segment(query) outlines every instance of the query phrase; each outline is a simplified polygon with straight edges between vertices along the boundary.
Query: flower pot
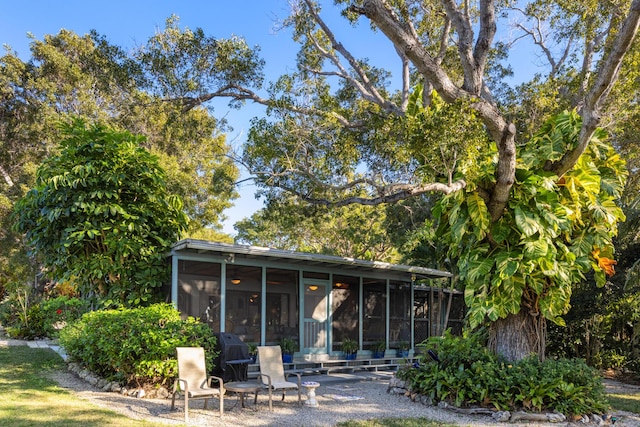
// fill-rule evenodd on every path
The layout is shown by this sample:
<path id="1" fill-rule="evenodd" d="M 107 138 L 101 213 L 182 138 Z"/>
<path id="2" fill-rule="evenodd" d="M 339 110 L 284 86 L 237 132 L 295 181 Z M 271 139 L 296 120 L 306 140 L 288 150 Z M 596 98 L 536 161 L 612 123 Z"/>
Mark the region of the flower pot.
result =
<path id="1" fill-rule="evenodd" d="M 282 357 L 283 363 L 293 363 L 293 354 L 284 354 L 283 352 Z"/>
<path id="2" fill-rule="evenodd" d="M 409 354 L 409 350 L 397 350 L 397 357 L 400 357 L 407 358 Z"/>
<path id="3" fill-rule="evenodd" d="M 378 358 L 383 358 L 385 354 L 385 351 L 375 350 L 372 354 L 373 358 L 380 359 Z"/>
<path id="4" fill-rule="evenodd" d="M 355 360 L 357 355 L 357 353 L 345 353 L 344 357 L 345 357 L 346 360 Z"/>

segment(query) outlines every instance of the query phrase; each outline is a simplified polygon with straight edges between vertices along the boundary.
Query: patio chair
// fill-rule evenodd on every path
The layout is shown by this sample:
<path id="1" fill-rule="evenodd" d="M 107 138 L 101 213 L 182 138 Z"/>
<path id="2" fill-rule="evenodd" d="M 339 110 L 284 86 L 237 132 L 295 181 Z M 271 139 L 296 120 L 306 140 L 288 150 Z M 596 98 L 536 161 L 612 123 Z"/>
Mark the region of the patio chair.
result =
<path id="1" fill-rule="evenodd" d="M 205 362 L 205 356 L 204 349 L 200 347 L 176 347 L 178 363 L 178 378 L 175 380 L 172 395 L 172 402 L 171 409 L 174 410 L 176 396 L 180 394 L 184 395 L 185 424 L 188 422 L 188 408 L 190 399 L 204 399 L 204 409 L 207 408 L 208 399 L 218 396 L 219 400 L 219 409 L 220 417 L 223 417 L 224 405 L 223 396 L 225 392 L 224 385 L 222 378 L 214 376 L 207 377 Z M 213 381 L 218 381 L 218 387 L 214 387 Z"/>
<path id="2" fill-rule="evenodd" d="M 260 370 L 260 374 L 258 380 L 262 382 L 263 386 L 267 388 L 269 397 L 269 409 L 272 410 L 272 391 L 282 390 L 282 399 L 284 402 L 286 390 L 297 390 L 298 398 L 298 404 L 301 405 L 301 377 L 299 373 L 293 373 L 297 378 L 297 383 L 288 381 L 289 374 L 285 375 L 280 346 L 258 346 L 258 359 Z"/>

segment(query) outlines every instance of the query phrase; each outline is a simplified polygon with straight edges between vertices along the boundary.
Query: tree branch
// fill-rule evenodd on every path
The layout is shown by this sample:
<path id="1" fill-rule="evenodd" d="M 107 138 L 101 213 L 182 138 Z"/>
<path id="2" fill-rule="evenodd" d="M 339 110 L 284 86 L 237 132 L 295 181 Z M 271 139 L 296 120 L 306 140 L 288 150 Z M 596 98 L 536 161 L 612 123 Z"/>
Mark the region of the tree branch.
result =
<path id="1" fill-rule="evenodd" d="M 548 76 L 551 78 L 556 75 L 560 68 L 566 60 L 571 50 L 573 42 L 573 36 L 570 36 L 566 46 L 560 59 L 556 60 L 551 51 L 546 44 L 547 36 L 543 28 L 542 21 L 538 16 L 530 17 L 536 21 L 533 29 L 528 28 L 524 25 L 519 23 L 515 24 L 515 27 L 521 30 L 524 34 L 511 43 L 512 46 L 518 39 L 528 36 L 532 39 L 533 43 L 541 49 L 545 56 L 551 68 Z M 522 9 L 514 6 L 513 10 L 520 12 L 523 16 L 527 16 L 526 12 Z"/>
<path id="2" fill-rule="evenodd" d="M 334 201 L 324 198 L 319 198 L 313 197 L 294 188 L 283 185 L 278 185 L 278 187 L 297 196 L 310 203 L 328 206 L 340 207 L 352 204 L 371 205 L 378 205 L 384 203 L 394 203 L 414 197 L 421 194 L 436 192 L 440 192 L 446 194 L 463 189 L 466 185 L 466 181 L 460 180 L 450 184 L 432 183 L 419 186 L 410 185 L 404 186 L 402 190 L 390 194 L 386 194 L 375 197 L 362 197 L 354 196 Z"/>
<path id="3" fill-rule="evenodd" d="M 302 107 L 288 103 L 286 105 L 280 101 L 264 98 L 260 96 L 250 89 L 234 84 L 229 84 L 219 89 L 215 92 L 204 94 L 197 97 L 190 97 L 172 98 L 165 100 L 171 102 L 180 102 L 184 104 L 183 110 L 186 112 L 216 97 L 225 97 L 230 98 L 236 101 L 242 101 L 249 100 L 265 106 L 277 109 L 285 109 L 291 112 L 320 117 L 331 117 L 337 120 L 343 126 L 347 128 L 361 128 L 364 124 L 360 122 L 351 122 L 343 116 L 333 111 L 328 112 L 313 108 Z"/>
<path id="4" fill-rule="evenodd" d="M 332 48 L 339 52 L 344 57 L 355 72 L 366 89 L 361 89 L 360 83 L 356 86 L 362 93 L 365 96 L 388 112 L 401 113 L 400 109 L 394 104 L 380 95 L 369 79 L 365 71 L 349 51 L 338 41 L 333 33 L 319 15 L 311 0 L 304 0 L 310 13 L 314 20 L 320 27 L 331 42 Z M 336 66 L 340 66 L 338 59 L 333 55 L 332 61 Z M 348 79 L 353 82 L 355 80 Z"/>
<path id="5" fill-rule="evenodd" d="M 1 164 L 0 167 L 0 173 L 8 186 L 8 187 L 12 187 L 14 184 L 10 175 L 9 174 Z"/>
<path id="6" fill-rule="evenodd" d="M 516 150 L 515 143 L 515 125 L 507 122 L 496 107 L 489 100 L 480 98 L 482 86 L 477 86 L 477 93 L 473 93 L 457 87 L 448 75 L 427 51 L 420 41 L 413 36 L 409 28 L 397 19 L 385 0 L 364 0 L 361 6 L 352 5 L 350 9 L 369 18 L 394 44 L 398 50 L 402 51 L 435 88 L 445 101 L 452 102 L 460 99 L 473 100 L 472 106 L 479 114 L 498 147 L 499 152 L 495 186 L 492 196 L 492 200 L 488 207 L 494 220 L 501 216 L 509 196 L 510 189 L 515 181 Z M 466 24 L 464 15 L 455 8 L 455 3 L 451 0 L 446 0 L 447 15 L 459 31 L 472 31 Z M 488 11 L 481 17 L 490 21 L 484 24 L 488 38 L 491 34 L 493 2 L 487 0 L 488 4 L 484 6 Z M 472 57 L 469 39 L 466 39 L 467 46 L 461 48 L 461 55 L 467 57 L 465 66 L 475 67 L 475 61 Z M 468 71 L 472 74 L 482 67 L 480 63 L 478 68 Z M 472 32 L 463 37 L 472 36 Z M 483 58 L 479 52 L 478 57 Z"/>
<path id="7" fill-rule="evenodd" d="M 604 60 L 594 83 L 586 97 L 582 113 L 583 121 L 578 144 L 576 148 L 568 152 L 555 164 L 550 165 L 550 170 L 554 171 L 558 176 L 562 176 L 574 166 L 586 148 L 592 136 L 600 121 L 600 110 L 616 81 L 625 54 L 630 49 L 637 34 L 640 21 L 640 0 L 634 0 L 630 7 L 629 12 L 620 29 L 612 45 L 610 52 Z"/>

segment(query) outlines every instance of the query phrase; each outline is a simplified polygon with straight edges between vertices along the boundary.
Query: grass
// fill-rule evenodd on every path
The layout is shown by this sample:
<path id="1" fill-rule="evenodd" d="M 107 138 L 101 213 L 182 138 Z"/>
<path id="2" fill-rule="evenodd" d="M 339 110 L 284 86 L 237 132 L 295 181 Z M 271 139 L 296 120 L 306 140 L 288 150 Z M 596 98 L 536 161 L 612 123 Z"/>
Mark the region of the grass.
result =
<path id="1" fill-rule="evenodd" d="M 635 394 L 609 394 L 608 397 L 610 403 L 613 408 L 617 410 L 626 411 L 638 414 L 640 414 L 640 392 Z"/>
<path id="2" fill-rule="evenodd" d="M 91 426 L 128 427 L 153 427 L 167 426 L 167 424 L 145 422 L 131 419 L 112 411 L 104 409 L 78 398 L 47 377 L 47 372 L 65 369 L 64 363 L 59 355 L 48 349 L 34 349 L 24 346 L 0 348 L 0 417 L 0 424 L 10 419 L 12 427 L 25 427 L 29 426 L 48 427 L 60 426 L 71 427 Z"/>

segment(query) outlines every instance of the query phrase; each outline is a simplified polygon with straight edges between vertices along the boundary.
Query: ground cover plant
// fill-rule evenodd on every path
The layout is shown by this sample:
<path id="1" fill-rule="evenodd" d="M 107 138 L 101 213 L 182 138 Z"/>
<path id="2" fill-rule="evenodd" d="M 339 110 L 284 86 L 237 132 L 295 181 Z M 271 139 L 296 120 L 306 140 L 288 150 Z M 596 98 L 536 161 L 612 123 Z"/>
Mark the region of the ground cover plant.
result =
<path id="1" fill-rule="evenodd" d="M 484 334 L 476 333 L 457 338 L 448 333 L 441 337 L 430 338 L 428 345 L 436 351 L 438 362 L 426 354 L 420 363 L 400 370 L 398 376 L 407 381 L 412 391 L 431 397 L 436 402 L 445 401 L 459 407 L 466 406 L 480 406 L 494 408 L 499 410 L 556 411 L 566 415 L 603 414 L 609 408 L 601 376 L 598 371 L 590 367 L 581 359 L 569 360 L 565 359 L 540 361 L 536 356 L 516 362 L 507 362 L 486 349 Z"/>
<path id="2" fill-rule="evenodd" d="M 166 385 L 177 376 L 177 362 L 175 348 L 181 346 L 202 346 L 205 350 L 208 369 L 213 369 L 215 338 L 210 328 L 193 318 L 181 319 L 179 312 L 170 304 L 163 303 L 141 308 L 103 310 L 86 313 L 77 321 L 63 329 L 60 334 L 60 342 L 71 359 L 102 378 L 118 381 L 123 384 L 134 384 L 138 386 Z"/>
<path id="3" fill-rule="evenodd" d="M 26 346 L 0 347 L 0 392 L 3 397 L 0 401 L 0 424 L 4 425 L 9 419 L 11 427 L 25 427 L 29 426 L 50 427 L 64 426 L 69 427 L 100 426 L 121 427 L 143 427 L 166 426 L 162 424 L 135 420 L 109 410 L 100 408 L 75 396 L 57 385 L 49 376 L 53 371 L 66 369 L 64 362 L 56 353 L 48 349 L 32 349 Z"/>

